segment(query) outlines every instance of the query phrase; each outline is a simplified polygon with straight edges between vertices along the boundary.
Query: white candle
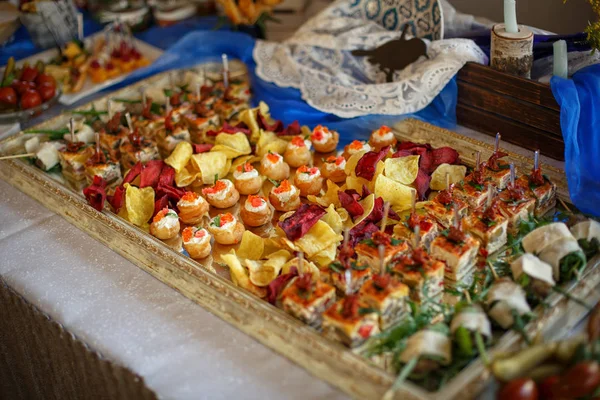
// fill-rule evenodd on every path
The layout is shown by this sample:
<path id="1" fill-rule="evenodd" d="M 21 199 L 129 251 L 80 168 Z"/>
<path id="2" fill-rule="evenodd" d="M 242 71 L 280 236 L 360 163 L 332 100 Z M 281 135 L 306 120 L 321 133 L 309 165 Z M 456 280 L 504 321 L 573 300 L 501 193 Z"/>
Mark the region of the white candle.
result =
<path id="1" fill-rule="evenodd" d="M 505 31 L 508 33 L 518 33 L 518 28 L 516 14 L 516 4 L 515 0 L 504 0 L 504 15 Z"/>
<path id="2" fill-rule="evenodd" d="M 559 40 L 553 43 L 553 75 L 558 76 L 564 78 L 568 78 L 568 58 L 567 45 L 565 40 Z"/>

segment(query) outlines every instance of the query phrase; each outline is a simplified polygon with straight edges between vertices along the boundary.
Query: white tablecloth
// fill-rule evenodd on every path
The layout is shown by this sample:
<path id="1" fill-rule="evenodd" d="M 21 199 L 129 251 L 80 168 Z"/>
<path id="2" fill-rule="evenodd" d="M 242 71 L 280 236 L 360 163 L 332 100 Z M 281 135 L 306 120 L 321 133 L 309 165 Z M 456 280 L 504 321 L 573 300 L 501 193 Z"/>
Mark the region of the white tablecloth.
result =
<path id="1" fill-rule="evenodd" d="M 20 294 L 102 355 L 142 376 L 148 386 L 164 399 L 345 399 L 345 395 L 312 376 L 301 368 L 242 333 L 149 275 L 3 181 L 0 181 L 0 275 Z"/>

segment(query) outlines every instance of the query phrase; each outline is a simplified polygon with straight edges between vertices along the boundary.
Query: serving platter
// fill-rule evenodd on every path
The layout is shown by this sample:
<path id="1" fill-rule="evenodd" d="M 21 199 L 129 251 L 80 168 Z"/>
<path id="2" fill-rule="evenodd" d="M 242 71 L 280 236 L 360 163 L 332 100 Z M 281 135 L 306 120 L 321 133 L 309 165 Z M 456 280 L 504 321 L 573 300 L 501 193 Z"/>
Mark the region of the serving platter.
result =
<path id="1" fill-rule="evenodd" d="M 355 398 L 381 398 L 393 381 L 394 376 L 346 348 L 323 337 L 316 331 L 275 307 L 234 285 L 222 269 L 215 274 L 203 265 L 170 249 L 162 242 L 106 210 L 101 213 L 89 206 L 82 195 L 59 180 L 22 160 L 0 161 L 0 178 L 6 181 L 60 215 L 95 239 L 103 243 L 161 281 L 177 290 L 203 307 L 311 372 L 315 377 L 327 381 Z M 475 152 L 480 150 L 485 158 L 494 150 L 489 145 L 416 120 L 407 120 L 393 128 L 399 140 L 430 143 L 435 147 L 450 145 L 459 152 L 464 163 L 473 166 Z M 420 399 L 448 399 L 458 397 L 474 397 L 489 381 L 489 375 L 477 359 L 436 392 L 430 392 L 410 382 L 406 382 L 396 394 L 397 398 Z M 535 309 L 539 317 L 526 328 L 532 337 L 539 332 L 548 338 L 556 338 L 566 333 L 584 317 L 587 310 L 557 295 L 551 295 L 546 302 L 550 307 Z M 595 301 L 597 296 L 595 289 L 600 282 L 599 260 L 597 256 L 589 262 L 582 279 L 566 288 L 576 296 Z M 168 78 L 168 73 L 162 73 L 109 95 L 118 98 L 127 98 L 138 95 L 141 87 L 153 85 Z M 0 142 L 0 155 L 19 154 L 28 134 L 20 133 Z M 557 184 L 559 197 L 568 202 L 568 194 L 564 172 L 546 165 L 545 172 Z M 521 337 L 512 331 L 501 336 L 490 353 L 505 351 L 518 345 Z M 34 129 L 51 129 L 65 126 L 71 114 L 64 114 L 38 125 Z M 531 162 L 523 156 L 508 154 L 519 169 L 529 169 Z M 106 102 L 105 98 L 93 103 L 98 107 Z M 90 103 L 80 109 L 90 109 Z"/>

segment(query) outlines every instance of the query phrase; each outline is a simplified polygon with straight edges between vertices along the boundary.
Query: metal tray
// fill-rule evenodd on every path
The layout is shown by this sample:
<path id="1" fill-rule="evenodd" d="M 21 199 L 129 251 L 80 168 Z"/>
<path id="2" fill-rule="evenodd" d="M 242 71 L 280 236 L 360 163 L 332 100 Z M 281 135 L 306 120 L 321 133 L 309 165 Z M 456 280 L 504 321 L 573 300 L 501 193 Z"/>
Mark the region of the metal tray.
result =
<path id="1" fill-rule="evenodd" d="M 346 348 L 323 337 L 316 331 L 277 308 L 234 285 L 226 274 L 211 272 L 204 266 L 185 256 L 172 250 L 160 241 L 108 211 L 100 213 L 88 205 L 83 196 L 56 177 L 42 171 L 21 159 L 0 160 L 0 177 L 51 210 L 147 272 L 237 328 L 306 369 L 316 377 L 326 381 L 353 397 L 363 399 L 379 399 L 394 381 L 394 376 Z M 473 166 L 475 152 L 479 150 L 485 158 L 493 151 L 492 146 L 416 120 L 407 120 L 394 127 L 395 134 L 401 140 L 431 143 L 435 147 L 447 145 L 456 148 L 465 164 Z M 408 381 L 396 394 L 396 398 L 411 399 L 446 399 L 475 397 L 490 381 L 489 375 L 479 360 L 475 360 L 436 392 L 430 392 Z M 551 306 L 534 310 L 541 316 L 526 327 L 530 335 L 542 334 L 548 338 L 560 338 L 585 317 L 587 310 L 557 295 L 551 295 L 546 302 Z M 597 301 L 598 293 L 594 290 L 600 282 L 599 256 L 589 262 L 580 282 L 568 284 L 567 289 L 579 297 Z M 112 97 L 126 98 L 137 96 L 141 87 L 154 84 L 169 77 L 167 72 L 147 79 L 111 94 Z M 22 132 L 0 141 L 0 154 L 19 154 L 28 135 Z M 545 173 L 558 185 L 558 195 L 568 202 L 568 193 L 564 172 L 545 165 Z M 490 351 L 491 353 L 509 350 L 519 345 L 520 337 L 512 331 L 504 334 Z M 39 125 L 37 129 L 50 129 L 65 126 L 70 116 L 67 112 Z M 510 153 L 511 160 L 522 170 L 531 168 L 531 161 L 522 156 Z M 109 96 L 92 102 L 100 110 Z M 79 109 L 89 109 L 90 103 Z M 213 65 L 207 65 L 208 71 Z"/>

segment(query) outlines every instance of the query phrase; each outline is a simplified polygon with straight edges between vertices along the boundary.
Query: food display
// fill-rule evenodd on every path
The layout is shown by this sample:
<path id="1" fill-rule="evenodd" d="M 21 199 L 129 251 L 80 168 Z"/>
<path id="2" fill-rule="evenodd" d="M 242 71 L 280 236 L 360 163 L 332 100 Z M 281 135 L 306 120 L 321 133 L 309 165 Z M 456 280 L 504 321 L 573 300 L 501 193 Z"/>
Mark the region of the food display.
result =
<path id="1" fill-rule="evenodd" d="M 579 279 L 600 248 L 600 223 L 556 208 L 557 187 L 543 172 L 536 154 L 532 171 L 518 170 L 498 143 L 488 160 L 466 165 L 455 148 L 399 139 L 390 128 L 384 126 L 363 135 L 365 140 L 342 144 L 343 135 L 321 124 L 310 128 L 296 122 L 287 126 L 270 115 L 268 104 L 251 107 L 248 80 L 230 77 L 227 70 L 212 77 L 196 70 L 182 72 L 140 91 L 77 111 L 79 117 L 60 140 L 40 141 L 38 135 L 24 143 L 38 168 L 55 173 L 72 189 L 81 190 L 90 205 L 101 213 L 111 213 L 193 261 L 198 267 L 227 274 L 236 286 L 310 326 L 314 332 L 353 351 L 366 362 L 397 376 L 388 396 L 410 381 L 427 391 L 438 391 L 480 357 L 486 365 L 492 366 L 488 353 L 509 330 L 518 333 L 526 344 L 533 342 L 526 328 L 549 295 L 560 295 L 585 304 L 562 287 Z"/>

